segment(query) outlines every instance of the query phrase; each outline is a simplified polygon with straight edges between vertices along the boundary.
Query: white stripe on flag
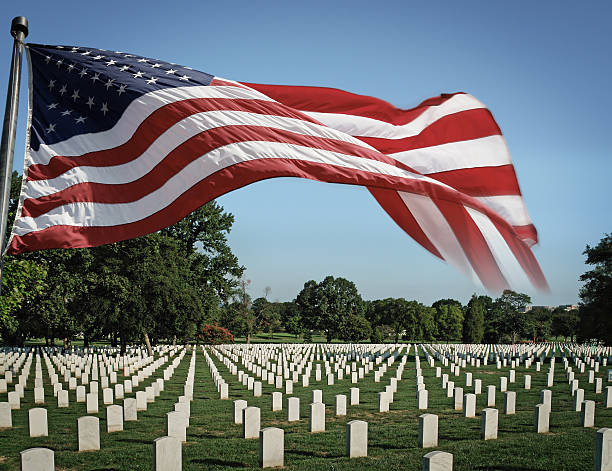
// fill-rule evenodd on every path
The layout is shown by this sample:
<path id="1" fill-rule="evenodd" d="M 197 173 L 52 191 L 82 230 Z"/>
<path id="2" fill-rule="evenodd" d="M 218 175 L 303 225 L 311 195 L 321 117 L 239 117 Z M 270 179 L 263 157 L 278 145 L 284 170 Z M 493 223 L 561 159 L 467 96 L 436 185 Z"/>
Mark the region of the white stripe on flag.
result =
<path id="1" fill-rule="evenodd" d="M 305 111 L 304 113 L 329 126 L 357 137 L 373 137 L 391 139 L 399 139 L 417 135 L 434 122 L 448 115 L 467 110 L 485 108 L 483 104 L 471 95 L 465 94 L 458 94 L 438 105 L 429 107 L 415 119 L 404 125 L 395 125 L 376 119 L 354 115 Z"/>
<path id="2" fill-rule="evenodd" d="M 498 196 L 476 197 L 474 198 L 487 206 L 497 213 L 512 226 L 521 226 L 533 224 L 529 216 L 522 196 L 518 195 L 502 195 Z"/>
<path id="3" fill-rule="evenodd" d="M 388 155 L 422 173 L 426 174 L 468 168 L 499 166 L 513 163 L 502 135 L 496 135 L 469 140 L 449 143 L 390 154 Z"/>
<path id="4" fill-rule="evenodd" d="M 466 206 L 464 206 L 467 211 L 475 222 L 486 241 L 496 261 L 498 266 L 505 278 L 513 289 L 521 291 L 528 290 L 531 284 L 524 271 L 504 239 L 495 226 L 487 216 L 478 211 Z"/>
<path id="5" fill-rule="evenodd" d="M 399 196 L 410 211 L 425 234 L 446 261 L 468 277 L 477 285 L 481 284 L 479 279 L 466 256 L 452 229 L 444 216 L 436 205 L 430 198 L 426 196 L 398 191 Z"/>

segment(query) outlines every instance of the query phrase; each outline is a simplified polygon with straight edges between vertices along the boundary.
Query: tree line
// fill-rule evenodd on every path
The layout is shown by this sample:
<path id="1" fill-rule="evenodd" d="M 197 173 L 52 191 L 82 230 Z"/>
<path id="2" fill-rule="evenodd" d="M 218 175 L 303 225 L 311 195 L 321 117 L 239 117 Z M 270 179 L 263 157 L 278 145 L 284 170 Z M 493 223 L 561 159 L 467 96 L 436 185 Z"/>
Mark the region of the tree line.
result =
<path id="1" fill-rule="evenodd" d="M 510 343 L 522 340 L 537 341 L 558 336 L 574 340 L 579 319 L 577 310 L 566 311 L 563 307 L 552 310 L 540 307 L 526 311 L 525 307 L 532 301 L 528 295 L 508 290 L 495 299 L 485 295 L 473 295 L 466 305 L 454 299 L 441 299 L 428 306 L 416 300 L 408 300 L 404 298 L 389 298 L 378 300 L 363 300 L 354 283 L 341 277 L 326 276 L 320 283 L 310 279 L 292 302 L 273 302 L 268 299 L 269 289 L 262 296 L 252 300 L 247 291 L 248 281 L 242 281 L 240 299 L 236 299 L 221 316 L 220 323 L 235 335 L 244 336 L 248 340 L 256 333 L 272 334 L 281 330 L 310 341 L 314 332 L 322 334 L 328 342 L 339 340 L 348 342 L 367 341 L 378 343 L 403 340 L 422 341 L 478 343 Z"/>
<path id="2" fill-rule="evenodd" d="M 124 349 L 128 343 L 143 342 L 148 346 L 160 342 L 187 341 L 210 336 L 212 326 L 228 329 L 228 335 L 243 336 L 249 341 L 257 333 L 272 334 L 283 331 L 309 342 L 315 334 L 323 334 L 327 340 L 384 342 L 406 340 L 477 343 L 502 343 L 543 340 L 553 336 L 582 341 L 596 340 L 612 344 L 612 236 L 606 235 L 597 246 L 586 248 L 587 262 L 595 267 L 582 276 L 580 311 L 550 310 L 544 308 L 524 309 L 531 301 L 527 294 L 506 291 L 497 298 L 474 294 L 465 306 L 455 299 L 441 299 L 428 306 L 416 300 L 401 298 L 363 300 L 354 283 L 346 279 L 328 276 L 319 282 L 310 279 L 291 302 L 270 301 L 271 288 L 266 288 L 260 297 L 253 299 L 249 292 L 249 281 L 243 278 L 244 270 L 226 241 L 235 218 L 213 200 L 174 225 L 150 235 L 93 248 L 46 250 L 5 258 L 0 301 L 0 334 L 5 345 L 22 345 L 28 338 L 44 338 L 50 343 L 59 338 L 67 345 L 79 335 L 87 346 L 93 340 L 107 341 Z M 11 225 L 17 208 L 21 178 L 14 171 L 8 220 Z"/>

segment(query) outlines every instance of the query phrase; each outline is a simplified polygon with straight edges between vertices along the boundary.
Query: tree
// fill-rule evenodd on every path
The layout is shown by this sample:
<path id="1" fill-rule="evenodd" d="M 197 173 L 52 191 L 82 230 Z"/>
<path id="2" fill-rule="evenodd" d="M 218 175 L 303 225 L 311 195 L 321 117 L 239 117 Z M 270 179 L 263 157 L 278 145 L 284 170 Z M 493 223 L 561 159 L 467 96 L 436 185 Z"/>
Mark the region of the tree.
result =
<path id="1" fill-rule="evenodd" d="M 280 328 L 281 324 L 281 318 L 279 310 L 279 303 L 268 302 L 267 297 L 269 293 L 269 288 L 267 288 L 265 297 L 256 298 L 252 303 L 252 307 L 251 308 L 255 317 L 256 321 L 257 330 L 270 334 L 270 338 L 272 338 L 272 334 Z"/>
<path id="2" fill-rule="evenodd" d="M 500 332 L 510 337 L 513 344 L 525 333 L 527 325 L 527 316 L 525 312 L 526 306 L 531 303 L 530 297 L 525 294 L 515 292 L 511 290 L 505 290 L 495 302 L 497 308 L 496 313 L 498 317 L 497 323 Z"/>
<path id="3" fill-rule="evenodd" d="M 576 335 L 580 321 L 579 310 L 573 310 L 567 311 L 562 308 L 556 308 L 551 315 L 551 326 L 553 334 L 557 336 L 563 336 L 566 340 L 568 336 L 571 340 Z"/>
<path id="4" fill-rule="evenodd" d="M 460 305 L 450 302 L 452 303 L 438 303 L 436 309 L 436 314 L 437 338 L 441 340 L 446 340 L 447 342 L 451 340 L 457 340 L 461 338 L 463 325 L 464 316 Z"/>
<path id="5" fill-rule="evenodd" d="M 585 283 L 580 290 L 581 303 L 579 309 L 580 320 L 579 325 L 579 338 L 584 341 L 594 339 L 601 341 L 608 345 L 612 345 L 612 296 L 612 234 L 606 234 L 595 247 L 587 245 L 583 254 L 587 256 L 586 263 L 594 267 L 580 276 L 580 280 Z"/>
<path id="6" fill-rule="evenodd" d="M 296 338 L 303 334 L 305 330 L 299 308 L 294 301 L 287 302 L 281 303 L 280 302 L 279 309 L 281 321 L 281 325 L 285 328 L 286 332 L 296 336 Z"/>
<path id="7" fill-rule="evenodd" d="M 465 311 L 462 335 L 462 341 L 465 343 L 481 344 L 484 336 L 485 306 L 484 300 L 474 294 L 469 301 Z"/>
<path id="8" fill-rule="evenodd" d="M 542 307 L 535 307 L 526 313 L 526 317 L 525 334 L 529 336 L 534 342 L 539 341 L 544 341 L 552 334 L 552 320 L 553 314 L 549 309 Z"/>
<path id="9" fill-rule="evenodd" d="M 331 342 L 332 338 L 339 338 L 341 331 L 343 320 L 351 314 L 360 316 L 364 315 L 364 303 L 354 283 L 340 277 L 327 276 L 320 284 L 310 279 L 304 286 L 295 301 L 301 312 L 305 327 L 314 330 L 325 331 L 327 342 Z"/>
<path id="10" fill-rule="evenodd" d="M 339 336 L 340 339 L 347 342 L 358 342 L 369 338 L 372 334 L 372 329 L 368 320 L 362 315 L 350 313 L 344 318 Z"/>
<path id="11" fill-rule="evenodd" d="M 0 303 L 0 334 L 7 343 L 21 344 L 21 342 L 15 342 L 19 328 L 19 319 L 15 317 L 15 313 L 30 301 L 41 295 L 46 285 L 45 281 L 47 273 L 44 267 L 37 264 L 29 260 L 21 260 L 7 256 L 4 262 Z"/>

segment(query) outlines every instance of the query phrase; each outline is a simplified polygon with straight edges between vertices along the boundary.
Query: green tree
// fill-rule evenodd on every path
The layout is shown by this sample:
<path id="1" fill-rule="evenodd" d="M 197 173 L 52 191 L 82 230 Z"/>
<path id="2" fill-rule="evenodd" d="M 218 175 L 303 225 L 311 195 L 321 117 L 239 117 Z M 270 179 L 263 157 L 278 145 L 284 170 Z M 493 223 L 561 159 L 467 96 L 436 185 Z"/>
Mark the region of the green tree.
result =
<path id="1" fill-rule="evenodd" d="M 302 318 L 298 307 L 293 300 L 289 302 L 284 302 L 279 304 L 279 309 L 281 320 L 281 325 L 285 328 L 286 332 L 296 336 L 296 338 L 304 334 L 305 330 Z"/>
<path id="2" fill-rule="evenodd" d="M 495 302 L 497 308 L 496 313 L 498 318 L 497 321 L 499 331 L 510 338 L 513 344 L 526 333 L 527 321 L 528 318 L 525 312 L 526 306 L 531 303 L 530 297 L 525 294 L 515 292 L 511 290 L 505 290 Z"/>
<path id="3" fill-rule="evenodd" d="M 567 311 L 562 308 L 557 308 L 550 314 L 551 320 L 552 333 L 556 336 L 563 336 L 565 340 L 569 337 L 571 339 L 577 334 L 580 321 L 579 310 L 573 310 Z"/>
<path id="4" fill-rule="evenodd" d="M 343 320 L 351 314 L 360 316 L 364 315 L 364 303 L 353 282 L 340 277 L 327 276 L 320 284 L 312 280 L 305 283 L 304 287 L 298 295 L 295 301 L 301 312 L 305 327 L 312 330 L 324 331 L 328 342 L 340 336 Z"/>
<path id="5" fill-rule="evenodd" d="M 465 343 L 481 344 L 484 336 L 485 316 L 485 304 L 484 300 L 474 294 L 471 298 L 466 307 L 465 311 L 462 336 L 462 341 Z"/>
<path id="6" fill-rule="evenodd" d="M 536 307 L 526 313 L 527 320 L 526 321 L 525 332 L 534 342 L 539 341 L 544 341 L 552 334 L 552 318 L 553 314 L 549 309 L 542 307 Z"/>
<path id="7" fill-rule="evenodd" d="M 369 338 L 372 334 L 372 329 L 368 320 L 362 315 L 350 313 L 343 320 L 341 330 L 339 336 L 340 339 L 347 342 L 358 342 Z"/>
<path id="8" fill-rule="evenodd" d="M 5 341 L 12 344 L 22 344 L 15 341 L 19 336 L 17 334 L 19 330 L 19 320 L 14 314 L 30 301 L 41 295 L 46 285 L 45 280 L 47 273 L 44 267 L 29 260 L 20 260 L 14 257 L 7 256 L 4 262 L 2 282 L 2 294 L 0 297 L 0 333 Z"/>
<path id="9" fill-rule="evenodd" d="M 608 345 L 612 345 L 612 291 L 612 234 L 606 234 L 595 247 L 587 245 L 583 254 L 587 256 L 586 263 L 594 267 L 581 275 L 580 280 L 585 283 L 580 290 L 581 303 L 579 309 L 580 320 L 578 329 L 579 339 L 583 341 L 596 339 Z"/>
<path id="10" fill-rule="evenodd" d="M 461 339 L 464 316 L 461 307 L 454 303 L 439 303 L 436 307 L 436 315 L 435 317 L 437 329 L 437 339 L 448 341 Z"/>

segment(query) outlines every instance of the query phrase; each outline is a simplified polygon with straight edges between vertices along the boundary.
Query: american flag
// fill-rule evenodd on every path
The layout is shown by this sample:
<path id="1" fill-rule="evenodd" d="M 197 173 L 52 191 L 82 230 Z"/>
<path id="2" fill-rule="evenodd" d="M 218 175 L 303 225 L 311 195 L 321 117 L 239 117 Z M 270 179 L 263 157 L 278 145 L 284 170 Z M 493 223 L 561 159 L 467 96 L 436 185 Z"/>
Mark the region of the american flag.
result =
<path id="1" fill-rule="evenodd" d="M 184 66 L 121 52 L 79 47 L 28 44 L 27 49 L 30 67 L 30 111 L 23 183 L 19 206 L 8 247 L 9 254 L 52 248 L 88 247 L 137 237 L 171 225 L 205 203 L 225 193 L 263 179 L 290 176 L 365 186 L 398 225 L 431 253 L 453 265 L 477 283 L 494 292 L 531 286 L 547 290 L 547 283 L 529 246 L 537 242 L 537 233 L 527 213 L 504 139 L 490 112 L 476 98 L 464 93 L 441 95 L 405 111 L 379 99 L 327 88 L 249 84 L 222 79 Z"/>

